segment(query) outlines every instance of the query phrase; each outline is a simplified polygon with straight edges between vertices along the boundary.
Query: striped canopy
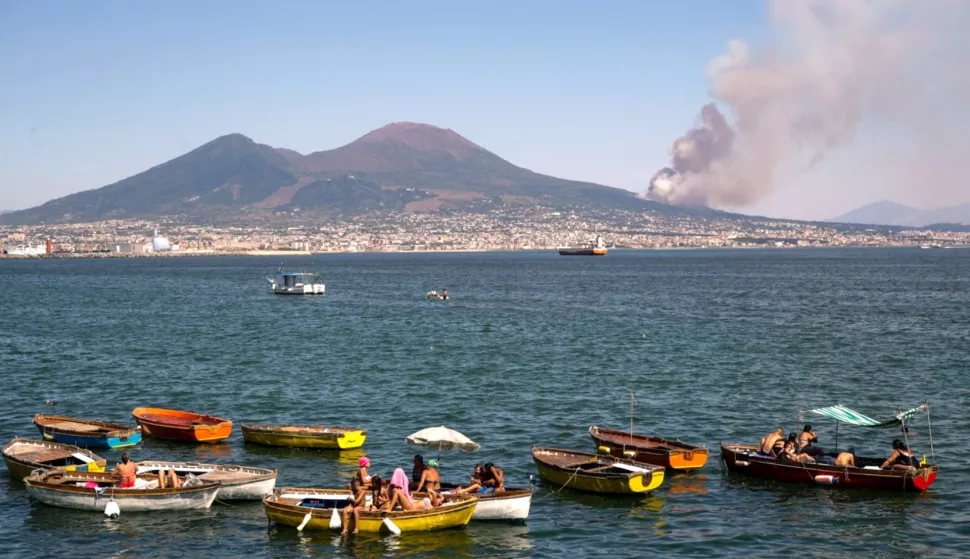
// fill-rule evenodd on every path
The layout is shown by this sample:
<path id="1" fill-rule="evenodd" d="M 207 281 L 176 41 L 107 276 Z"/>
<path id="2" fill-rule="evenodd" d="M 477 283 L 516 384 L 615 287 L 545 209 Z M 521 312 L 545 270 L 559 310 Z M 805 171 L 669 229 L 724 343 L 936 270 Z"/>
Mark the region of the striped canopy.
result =
<path id="1" fill-rule="evenodd" d="M 912 415 L 918 412 L 927 410 L 925 402 L 923 405 L 909 410 L 897 413 L 894 419 L 881 422 L 875 420 L 862 414 L 840 405 L 822 408 L 807 410 L 808 412 L 828 417 L 842 423 L 872 428 L 890 428 L 899 426 Z"/>

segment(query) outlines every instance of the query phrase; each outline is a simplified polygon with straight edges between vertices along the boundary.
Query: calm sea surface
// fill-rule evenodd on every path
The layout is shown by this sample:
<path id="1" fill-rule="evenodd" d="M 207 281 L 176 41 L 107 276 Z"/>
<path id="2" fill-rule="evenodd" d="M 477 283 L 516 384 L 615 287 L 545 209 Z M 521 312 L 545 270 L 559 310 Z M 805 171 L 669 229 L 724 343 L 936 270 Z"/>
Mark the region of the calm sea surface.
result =
<path id="1" fill-rule="evenodd" d="M 42 412 L 130 423 L 130 411 L 138 405 L 183 408 L 250 422 L 362 426 L 370 431 L 365 451 L 381 475 L 409 466 L 414 450 L 403 439 L 423 427 L 448 425 L 483 445 L 479 453 L 442 455 L 443 477 L 464 481 L 475 462 L 492 461 L 504 467 L 510 484 L 526 484 L 536 474 L 529 450 L 535 444 L 590 450 L 589 425 L 628 427 L 630 394 L 636 396 L 636 430 L 708 445 L 713 454 L 706 468 L 692 475 L 669 476 L 660 489 L 643 498 L 615 499 L 562 491 L 539 482 L 527 525 L 472 524 L 463 529 L 393 538 L 364 535 L 348 538 L 269 525 L 260 503 L 223 505 L 202 512 L 127 514 L 112 522 L 99 513 L 55 509 L 31 501 L 20 483 L 0 477 L 0 556 L 187 557 L 495 557 L 684 556 L 953 557 L 970 553 L 970 466 L 966 436 L 970 429 L 970 250 L 805 250 L 614 252 L 603 258 L 563 258 L 553 253 L 330 255 L 287 259 L 286 266 L 324 272 L 328 294 L 321 298 L 272 296 L 265 280 L 280 260 L 254 257 L 0 261 L 0 367 L 4 397 L 0 412 L 0 438 L 37 437 L 31 415 Z M 718 441 L 756 441 L 779 424 L 791 431 L 800 426 L 797 410 L 841 403 L 880 419 L 929 399 L 940 479 L 925 495 L 842 491 L 753 480 L 727 473 L 717 454 Z M 280 469 L 279 485 L 339 486 L 348 482 L 361 452 L 333 453 L 281 450 L 244 445 L 238 429 L 227 443 L 202 447 L 147 439 L 132 456 L 247 464 Z M 839 444 L 869 455 L 884 456 L 895 434 L 842 427 Z M 930 454 L 925 418 L 917 420 L 912 444 L 919 454 Z M 815 426 L 823 446 L 835 442 L 831 421 L 805 418 Z M 453 299 L 429 303 L 424 292 L 445 287 Z M 101 452 L 113 465 L 120 452 Z"/>

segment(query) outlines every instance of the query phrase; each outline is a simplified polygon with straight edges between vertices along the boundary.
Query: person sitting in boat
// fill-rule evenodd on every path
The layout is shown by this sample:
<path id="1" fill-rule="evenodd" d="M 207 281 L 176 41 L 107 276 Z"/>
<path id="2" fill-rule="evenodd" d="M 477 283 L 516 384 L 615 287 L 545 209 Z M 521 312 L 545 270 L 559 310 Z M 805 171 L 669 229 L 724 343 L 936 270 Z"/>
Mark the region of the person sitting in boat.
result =
<path id="1" fill-rule="evenodd" d="M 358 462 L 359 466 L 356 476 L 364 487 L 369 487 L 371 483 L 371 477 L 368 472 L 368 468 L 370 465 L 370 460 L 365 456 L 359 458 Z"/>
<path id="2" fill-rule="evenodd" d="M 120 488 L 134 488 L 137 480 L 137 465 L 130 460 L 130 456 L 128 452 L 124 452 L 121 457 L 121 461 L 114 469 L 111 473 L 121 476 Z"/>
<path id="3" fill-rule="evenodd" d="M 807 454 L 811 456 L 816 456 L 823 453 L 821 448 L 813 446 L 817 441 L 817 437 L 812 429 L 811 425 L 805 425 L 802 432 L 798 436 L 798 448 L 797 452 Z"/>
<path id="4" fill-rule="evenodd" d="M 382 510 L 386 510 L 390 499 L 389 498 L 388 491 L 383 479 L 377 475 L 371 476 L 371 503 L 368 510 L 375 511 Z"/>
<path id="5" fill-rule="evenodd" d="M 893 454 L 881 465 L 881 469 L 888 469 L 909 471 L 916 472 L 919 468 L 919 462 L 916 458 L 915 454 L 908 448 L 906 444 L 897 439 L 893 441 Z"/>
<path id="6" fill-rule="evenodd" d="M 408 486 L 409 485 L 407 477 L 402 468 L 397 468 L 392 475 L 388 493 L 389 497 L 389 502 L 385 510 L 393 511 L 396 507 L 400 507 L 403 511 L 422 510 L 433 508 L 433 504 L 430 498 L 425 498 L 419 501 L 412 499 Z"/>
<path id="7" fill-rule="evenodd" d="M 448 299 L 448 294 L 447 289 L 443 289 L 441 293 L 441 299 L 446 300 Z"/>
<path id="8" fill-rule="evenodd" d="M 413 465 L 411 483 L 412 487 L 417 488 L 422 478 L 422 474 L 427 467 L 425 463 L 422 455 L 415 455 L 413 461 Z"/>
<path id="9" fill-rule="evenodd" d="M 500 492 L 504 491 L 504 471 L 500 468 L 491 463 L 486 463 L 483 468 L 484 477 L 483 481 L 483 485 L 486 490 L 490 490 L 496 492 Z"/>
<path id="10" fill-rule="evenodd" d="M 797 435 L 792 432 L 784 443 L 782 451 L 778 458 L 788 461 L 807 463 L 814 463 L 815 459 L 807 454 L 797 452 Z"/>
<path id="11" fill-rule="evenodd" d="M 463 488 L 459 486 L 456 490 L 456 494 L 470 493 L 474 493 L 482 489 L 482 482 L 484 478 L 483 468 L 483 464 L 476 464 L 474 468 L 474 472 L 470 479 L 469 487 Z"/>
<path id="12" fill-rule="evenodd" d="M 177 488 L 182 486 L 182 483 L 173 468 L 167 471 L 161 470 L 158 473 L 158 488 Z"/>
<path id="13" fill-rule="evenodd" d="M 784 429 L 780 427 L 765 437 L 761 439 L 761 446 L 758 453 L 763 456 L 777 457 L 784 444 Z"/>
<path id="14" fill-rule="evenodd" d="M 349 517 L 352 517 L 354 525 L 353 534 L 359 533 L 359 511 L 365 507 L 366 492 L 359 480 L 355 478 L 351 482 L 351 502 L 342 510 L 342 519 L 343 525 L 342 534 L 347 534 L 349 529 Z"/>
<path id="15" fill-rule="evenodd" d="M 834 465 L 840 467 L 856 467 L 855 456 L 855 452 L 853 448 L 850 448 L 845 451 L 838 454 L 834 461 Z"/>
<path id="16" fill-rule="evenodd" d="M 433 506 L 440 506 L 443 501 L 443 497 L 440 492 L 440 475 L 438 471 L 438 459 L 431 459 L 427 462 L 427 466 L 424 470 L 417 486 L 416 492 L 424 491 L 428 494 Z"/>

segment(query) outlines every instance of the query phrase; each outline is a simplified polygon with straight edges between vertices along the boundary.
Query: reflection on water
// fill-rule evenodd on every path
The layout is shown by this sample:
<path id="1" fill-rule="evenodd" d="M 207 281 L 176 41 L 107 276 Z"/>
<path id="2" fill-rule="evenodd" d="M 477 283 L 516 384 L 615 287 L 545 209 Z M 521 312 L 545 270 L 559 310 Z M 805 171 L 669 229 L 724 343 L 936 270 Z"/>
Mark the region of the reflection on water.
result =
<path id="1" fill-rule="evenodd" d="M 369 533 L 350 534 L 342 535 L 335 531 L 312 531 L 298 532 L 295 528 L 275 525 L 271 525 L 267 531 L 268 538 L 280 549 L 299 549 L 304 556 L 329 556 L 338 555 L 363 559 L 374 559 L 386 556 L 468 556 L 474 552 L 474 546 L 483 544 L 469 534 L 467 527 L 430 532 L 406 532 L 399 536 Z"/>

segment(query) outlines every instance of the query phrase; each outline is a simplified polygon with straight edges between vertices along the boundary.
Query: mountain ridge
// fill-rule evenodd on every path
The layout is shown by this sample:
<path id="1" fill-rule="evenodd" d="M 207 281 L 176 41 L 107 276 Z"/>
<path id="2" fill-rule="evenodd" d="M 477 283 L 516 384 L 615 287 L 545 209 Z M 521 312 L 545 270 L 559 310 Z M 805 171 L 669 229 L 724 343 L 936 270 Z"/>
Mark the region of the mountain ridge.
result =
<path id="1" fill-rule="evenodd" d="M 708 213 L 714 210 L 676 208 L 645 200 L 626 190 L 539 174 L 515 165 L 449 129 L 421 123 L 395 122 L 371 131 L 349 143 L 333 149 L 304 154 L 287 148 L 264 145 L 240 133 L 225 134 L 184 154 L 109 185 L 60 197 L 35 207 L 2 215 L 0 223 L 25 224 L 91 221 L 126 218 L 149 218 L 167 215 L 184 215 L 202 220 L 222 213 L 244 217 L 249 212 L 272 210 L 317 212 L 324 214 L 351 214 L 375 210 L 422 211 L 451 208 L 482 209 L 508 203 L 563 207 L 651 209 L 668 213 Z"/>
<path id="2" fill-rule="evenodd" d="M 865 205 L 825 221 L 836 223 L 855 223 L 859 224 L 922 227 L 938 224 L 970 224 L 970 204 L 964 204 L 923 210 L 900 204 L 887 200 L 883 200 Z"/>

